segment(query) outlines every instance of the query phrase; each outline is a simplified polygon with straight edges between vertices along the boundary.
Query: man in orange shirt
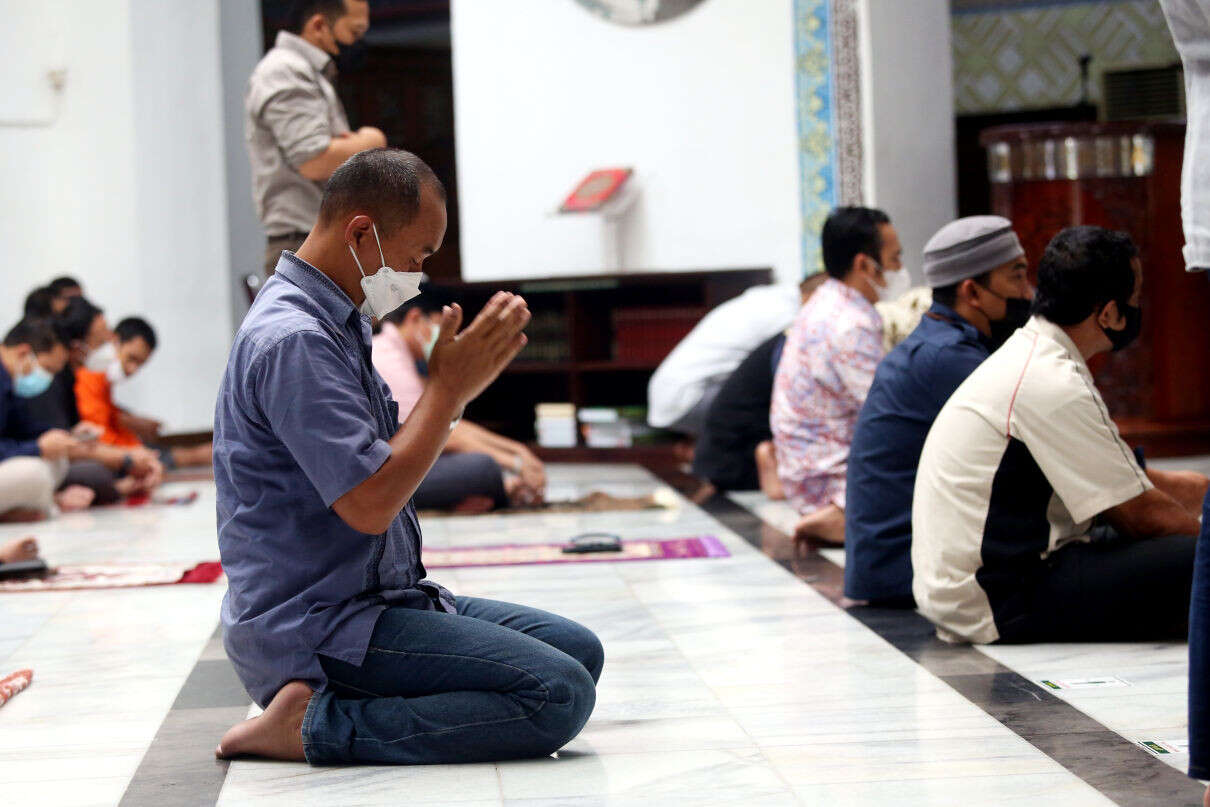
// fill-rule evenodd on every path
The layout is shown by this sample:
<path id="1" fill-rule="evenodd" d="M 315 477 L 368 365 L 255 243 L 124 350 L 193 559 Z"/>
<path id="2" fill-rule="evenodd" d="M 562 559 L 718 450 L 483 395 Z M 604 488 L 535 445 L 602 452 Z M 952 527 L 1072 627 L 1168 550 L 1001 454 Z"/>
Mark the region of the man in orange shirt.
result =
<path id="1" fill-rule="evenodd" d="M 148 361 L 157 344 L 156 332 L 147 321 L 137 317 L 129 317 L 119 322 L 113 331 L 114 339 L 97 350 L 109 355 L 104 371 L 81 368 L 76 371 L 75 393 L 80 419 L 95 424 L 103 429 L 97 440 L 102 444 L 124 447 L 150 445 L 158 451 L 164 465 L 170 468 L 211 464 L 212 447 L 210 443 L 185 447 L 161 448 L 156 445 L 162 425 L 159 421 L 134 415 L 118 407 L 112 400 L 113 385 L 120 383 L 134 374 Z"/>

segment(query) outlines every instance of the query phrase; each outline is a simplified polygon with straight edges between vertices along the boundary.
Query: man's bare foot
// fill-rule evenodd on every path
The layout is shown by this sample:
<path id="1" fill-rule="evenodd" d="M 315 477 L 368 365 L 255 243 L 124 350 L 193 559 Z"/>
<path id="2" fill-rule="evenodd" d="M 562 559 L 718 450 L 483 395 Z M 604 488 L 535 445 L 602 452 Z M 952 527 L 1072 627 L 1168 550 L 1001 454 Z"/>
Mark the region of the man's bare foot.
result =
<path id="1" fill-rule="evenodd" d="M 517 508 L 536 507 L 541 505 L 544 497 L 542 493 L 535 490 L 524 482 L 522 477 L 506 473 L 504 483 L 505 491 L 511 507 Z"/>
<path id="2" fill-rule="evenodd" d="M 54 499 L 62 512 L 70 512 L 82 510 L 90 506 L 95 498 L 95 493 L 92 489 L 78 485 L 70 485 L 55 493 Z"/>
<path id="3" fill-rule="evenodd" d="M 783 500 L 785 496 L 777 471 L 775 448 L 772 441 L 764 441 L 755 448 L 755 459 L 761 489 L 770 500 Z"/>
<path id="4" fill-rule="evenodd" d="M 38 522 L 46 519 L 47 515 L 44 511 L 32 508 L 16 508 L 0 513 L 0 523 L 25 523 Z"/>
<path id="5" fill-rule="evenodd" d="M 301 730 L 302 722 L 313 690 L 302 681 L 292 681 L 285 685 L 275 696 L 261 715 L 238 723 L 225 733 L 215 751 L 216 758 L 229 759 L 238 756 L 251 756 L 292 761 L 305 761 Z"/>
<path id="6" fill-rule="evenodd" d="M 31 536 L 11 541 L 0 546 L 0 563 L 8 563 L 35 560 L 38 556 L 39 548 L 35 539 Z"/>
<path id="7" fill-rule="evenodd" d="M 835 505 L 828 506 L 805 516 L 800 519 L 795 528 L 794 536 L 796 540 L 815 540 L 843 546 L 845 538 L 844 511 Z"/>

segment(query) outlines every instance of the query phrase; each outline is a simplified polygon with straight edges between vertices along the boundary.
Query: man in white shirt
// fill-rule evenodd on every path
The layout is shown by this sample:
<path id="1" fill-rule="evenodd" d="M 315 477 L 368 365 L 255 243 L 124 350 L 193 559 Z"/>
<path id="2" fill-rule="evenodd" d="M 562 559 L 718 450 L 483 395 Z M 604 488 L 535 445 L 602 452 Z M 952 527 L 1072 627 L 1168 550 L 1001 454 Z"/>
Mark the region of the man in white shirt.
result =
<path id="1" fill-rule="evenodd" d="M 717 306 L 707 314 L 661 363 L 650 380 L 648 391 L 648 422 L 652 427 L 665 428 L 695 436 L 701 433 L 707 411 L 720 387 L 745 358 L 761 344 L 787 328 L 794 320 L 815 278 L 810 278 L 799 284 L 785 283 L 756 286 Z"/>
<path id="2" fill-rule="evenodd" d="M 1147 640 L 1185 635 L 1198 517 L 1210 480 L 1200 474 L 1144 471 L 1121 438 L 1095 385 L 1086 361 L 1098 354 L 1127 347 L 1140 332 L 1142 269 L 1130 236 L 1090 226 L 1065 229 L 1051 242 L 1041 260 L 1033 318 L 969 376 L 943 407 L 925 442 L 915 485 L 912 531 L 913 594 L 921 612 L 938 626 L 938 636 L 948 641 L 1007 642 Z"/>

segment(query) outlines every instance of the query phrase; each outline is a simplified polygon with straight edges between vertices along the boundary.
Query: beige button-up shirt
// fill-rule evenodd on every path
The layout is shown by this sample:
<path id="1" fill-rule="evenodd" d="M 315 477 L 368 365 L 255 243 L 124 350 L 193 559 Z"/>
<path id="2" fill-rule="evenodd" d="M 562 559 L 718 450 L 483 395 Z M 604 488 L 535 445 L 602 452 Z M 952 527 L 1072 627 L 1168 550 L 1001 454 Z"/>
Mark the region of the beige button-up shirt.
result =
<path id="1" fill-rule="evenodd" d="M 317 221 L 324 183 L 308 180 L 298 173 L 298 167 L 323 153 L 335 136 L 350 131 L 346 115 L 333 86 L 335 68 L 330 55 L 291 32 L 278 32 L 274 47 L 265 54 L 250 77 L 245 100 L 245 131 L 252 173 L 253 196 L 261 222 L 270 237 L 296 232 L 309 232 Z"/>

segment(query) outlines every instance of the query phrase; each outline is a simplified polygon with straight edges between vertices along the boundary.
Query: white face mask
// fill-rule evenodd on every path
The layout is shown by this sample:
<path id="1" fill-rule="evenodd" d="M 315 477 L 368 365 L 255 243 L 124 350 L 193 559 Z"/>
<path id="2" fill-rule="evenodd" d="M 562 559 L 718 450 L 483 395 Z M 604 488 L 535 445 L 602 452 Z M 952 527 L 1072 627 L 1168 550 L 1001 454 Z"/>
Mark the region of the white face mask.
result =
<path id="1" fill-rule="evenodd" d="M 107 378 L 112 386 L 123 382 L 128 378 L 120 360 L 115 356 L 115 360 L 109 364 L 105 372 Z"/>
<path id="2" fill-rule="evenodd" d="M 87 369 L 96 372 L 108 372 L 111 365 L 119 362 L 116 345 L 112 341 L 108 341 L 104 344 L 93 350 L 86 356 L 84 364 Z"/>
<path id="3" fill-rule="evenodd" d="M 876 288 L 881 302 L 894 302 L 908 292 L 911 288 L 911 280 L 906 268 L 894 271 L 884 271 L 883 276 L 886 285 Z"/>
<path id="4" fill-rule="evenodd" d="M 423 273 L 417 272 L 397 272 L 386 265 L 375 223 L 373 230 L 380 254 L 381 268 L 373 275 L 367 277 L 352 244 L 347 245 L 362 275 L 361 286 L 367 298 L 360 307 L 361 313 L 380 319 L 420 293 L 419 288 Z"/>

